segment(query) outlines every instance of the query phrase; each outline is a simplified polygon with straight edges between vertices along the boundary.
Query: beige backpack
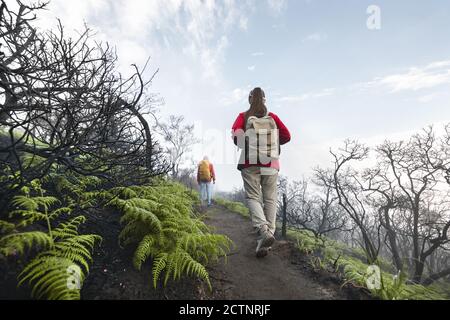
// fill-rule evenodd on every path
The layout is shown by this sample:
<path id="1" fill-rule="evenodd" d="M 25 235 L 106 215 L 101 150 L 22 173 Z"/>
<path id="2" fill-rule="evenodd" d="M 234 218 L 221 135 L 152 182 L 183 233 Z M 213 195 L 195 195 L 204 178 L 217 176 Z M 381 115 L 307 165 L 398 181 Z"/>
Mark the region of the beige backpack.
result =
<path id="1" fill-rule="evenodd" d="M 246 136 L 248 143 L 248 159 L 251 164 L 261 163 L 266 164 L 273 160 L 279 159 L 279 138 L 278 129 L 274 119 L 270 116 L 265 116 L 260 118 L 253 116 L 248 118 L 246 126 Z"/>

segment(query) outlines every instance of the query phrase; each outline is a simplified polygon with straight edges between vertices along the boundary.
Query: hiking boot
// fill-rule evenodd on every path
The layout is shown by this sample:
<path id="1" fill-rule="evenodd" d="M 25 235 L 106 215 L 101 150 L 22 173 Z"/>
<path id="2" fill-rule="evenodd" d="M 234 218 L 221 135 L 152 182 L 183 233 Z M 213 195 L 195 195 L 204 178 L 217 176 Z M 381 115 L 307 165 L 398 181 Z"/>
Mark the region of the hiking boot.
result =
<path id="1" fill-rule="evenodd" d="M 263 258 L 268 255 L 269 250 L 267 249 L 269 248 L 261 247 L 260 249 L 256 251 L 256 257 L 259 258 Z"/>
<path id="2" fill-rule="evenodd" d="M 257 241 L 257 245 L 256 252 L 257 257 L 265 257 L 268 253 L 269 249 L 275 241 L 275 238 L 270 231 L 262 229 L 260 232 L 260 237 Z"/>

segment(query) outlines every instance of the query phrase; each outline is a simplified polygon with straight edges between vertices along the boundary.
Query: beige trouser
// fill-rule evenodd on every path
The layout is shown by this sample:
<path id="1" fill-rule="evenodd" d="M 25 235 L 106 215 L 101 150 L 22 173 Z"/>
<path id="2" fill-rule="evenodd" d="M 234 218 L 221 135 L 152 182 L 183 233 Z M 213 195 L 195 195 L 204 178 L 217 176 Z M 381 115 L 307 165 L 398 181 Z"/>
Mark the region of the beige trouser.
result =
<path id="1" fill-rule="evenodd" d="M 277 189 L 278 171 L 275 169 L 255 167 L 242 169 L 241 173 L 243 178 L 246 195 L 247 204 L 249 208 L 252 220 L 253 227 L 259 230 L 267 227 L 274 235 L 276 227 L 277 195 Z"/>

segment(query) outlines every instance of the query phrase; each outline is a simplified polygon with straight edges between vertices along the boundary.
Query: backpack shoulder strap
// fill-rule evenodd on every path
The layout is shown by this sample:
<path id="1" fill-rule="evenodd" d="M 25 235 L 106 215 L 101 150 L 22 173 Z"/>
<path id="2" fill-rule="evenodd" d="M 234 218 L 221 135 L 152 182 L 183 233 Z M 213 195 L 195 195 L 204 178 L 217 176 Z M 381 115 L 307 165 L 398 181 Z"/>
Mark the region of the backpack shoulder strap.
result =
<path id="1" fill-rule="evenodd" d="M 250 127 L 251 121 L 259 119 L 255 116 L 250 116 L 247 120 L 245 124 L 245 130 L 249 129 Z"/>

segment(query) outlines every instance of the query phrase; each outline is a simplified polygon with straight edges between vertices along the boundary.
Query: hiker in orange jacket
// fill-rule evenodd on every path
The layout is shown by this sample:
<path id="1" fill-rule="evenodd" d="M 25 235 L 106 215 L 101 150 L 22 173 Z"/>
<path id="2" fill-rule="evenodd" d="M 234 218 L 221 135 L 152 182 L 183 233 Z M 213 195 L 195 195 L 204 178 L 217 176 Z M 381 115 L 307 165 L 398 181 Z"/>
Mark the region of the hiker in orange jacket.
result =
<path id="1" fill-rule="evenodd" d="M 280 146 L 289 142 L 291 138 L 290 132 L 276 114 L 267 111 L 265 92 L 260 88 L 255 88 L 250 92 L 249 99 L 250 107 L 248 111 L 239 114 L 232 128 L 232 137 L 236 145 L 242 149 L 238 167 L 243 179 L 246 196 L 247 204 L 251 213 L 252 223 L 259 236 L 257 240 L 256 254 L 259 258 L 266 256 L 275 239 L 277 200 L 277 189 L 278 173 L 280 169 L 279 156 L 281 150 Z"/>
<path id="2" fill-rule="evenodd" d="M 216 178 L 213 164 L 209 162 L 208 156 L 205 156 L 198 166 L 197 175 L 197 181 L 200 187 L 200 192 L 202 204 L 207 200 L 207 206 L 211 206 L 212 202 L 212 183 L 215 184 Z"/>

